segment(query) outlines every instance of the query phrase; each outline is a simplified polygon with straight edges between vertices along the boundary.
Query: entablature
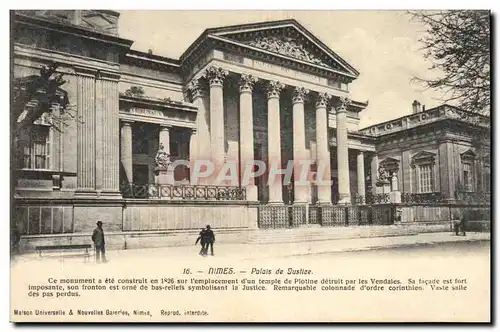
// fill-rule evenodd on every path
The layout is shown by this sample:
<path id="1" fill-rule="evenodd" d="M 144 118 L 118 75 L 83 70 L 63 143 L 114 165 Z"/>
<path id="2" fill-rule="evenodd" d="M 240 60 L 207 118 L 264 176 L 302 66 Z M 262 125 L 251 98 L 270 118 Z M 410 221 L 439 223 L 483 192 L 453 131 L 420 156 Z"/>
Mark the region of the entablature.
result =
<path id="1" fill-rule="evenodd" d="M 124 94 L 120 94 L 120 119 L 124 120 L 150 123 L 168 125 L 179 127 L 184 127 L 192 129 L 196 129 L 196 122 L 197 108 L 190 103 L 173 101 L 173 100 L 152 98 L 143 96 L 129 96 Z"/>

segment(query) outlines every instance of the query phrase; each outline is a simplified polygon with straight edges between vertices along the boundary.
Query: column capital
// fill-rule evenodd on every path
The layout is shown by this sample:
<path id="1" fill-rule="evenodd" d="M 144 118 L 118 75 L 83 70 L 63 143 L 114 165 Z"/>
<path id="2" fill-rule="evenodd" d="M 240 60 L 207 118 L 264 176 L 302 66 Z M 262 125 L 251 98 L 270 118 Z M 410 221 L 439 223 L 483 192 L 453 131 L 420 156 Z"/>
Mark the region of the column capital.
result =
<path id="1" fill-rule="evenodd" d="M 205 94 L 205 88 L 203 84 L 198 77 L 190 81 L 187 86 L 187 90 L 192 101 L 197 98 L 203 97 Z"/>
<path id="2" fill-rule="evenodd" d="M 281 83 L 278 81 L 269 81 L 269 82 L 266 88 L 267 95 L 268 99 L 275 98 L 279 98 L 279 96 L 285 85 Z"/>
<path id="3" fill-rule="evenodd" d="M 135 124 L 135 121 L 126 119 L 120 119 L 120 123 L 121 122 L 123 126 L 131 126 L 134 122 Z"/>
<path id="4" fill-rule="evenodd" d="M 215 86 L 217 85 L 222 86 L 224 80 L 229 73 L 228 71 L 220 67 L 216 67 L 212 66 L 206 69 L 204 75 L 203 75 L 209 82 L 210 86 Z"/>
<path id="5" fill-rule="evenodd" d="M 346 111 L 348 106 L 351 105 L 351 99 L 347 97 L 339 97 L 337 102 L 336 105 L 336 109 L 337 113 Z"/>
<path id="6" fill-rule="evenodd" d="M 326 108 L 328 105 L 332 96 L 327 93 L 320 93 L 317 95 L 316 102 L 316 109 L 321 108 Z"/>
<path id="7" fill-rule="evenodd" d="M 309 91 L 309 90 L 302 87 L 295 87 L 293 91 L 292 99 L 293 103 L 304 103 L 305 100 Z"/>
<path id="8" fill-rule="evenodd" d="M 168 131 L 172 129 L 172 125 L 170 124 L 159 124 L 161 132 L 162 131 Z"/>
<path id="9" fill-rule="evenodd" d="M 253 88 L 255 84 L 258 80 L 258 78 L 248 74 L 242 74 L 240 78 L 239 85 L 239 91 L 242 92 L 252 92 Z"/>

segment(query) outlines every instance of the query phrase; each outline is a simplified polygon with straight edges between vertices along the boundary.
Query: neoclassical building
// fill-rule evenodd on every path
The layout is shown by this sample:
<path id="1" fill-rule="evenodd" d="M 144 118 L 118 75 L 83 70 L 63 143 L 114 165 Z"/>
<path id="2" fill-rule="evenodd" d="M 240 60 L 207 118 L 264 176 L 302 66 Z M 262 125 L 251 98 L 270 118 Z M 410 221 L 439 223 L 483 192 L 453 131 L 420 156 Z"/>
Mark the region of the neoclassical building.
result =
<path id="1" fill-rule="evenodd" d="M 12 13 L 13 87 L 22 92 L 28 78 L 39 75 L 41 69 L 54 63 L 65 81 L 60 87 L 70 103 L 63 109 L 56 102 L 27 129 L 13 135 L 14 221 L 25 237 L 48 235 L 60 239 L 87 233 L 98 219 L 104 220 L 108 230 L 115 233 L 198 229 L 207 222 L 226 230 L 258 227 L 261 219 L 282 218 L 278 215 L 261 215 L 261 206 L 333 206 L 385 202 L 379 187 L 381 168 L 388 175 L 389 191 L 400 191 L 403 202 L 422 198 L 452 201 L 489 191 L 489 148 L 481 148 L 474 141 L 475 134 L 489 125 L 489 118 L 474 116 L 448 105 L 426 110 L 415 100 L 411 115 L 365 128 L 359 128 L 360 114 L 369 103 L 350 99 L 349 86 L 359 76 L 359 72 L 295 20 L 286 20 L 206 29 L 177 60 L 130 49 L 134 42 L 117 36 L 118 12 L 99 10 L 45 11 L 35 10 Z M 176 167 L 174 173 L 175 180 L 191 179 L 194 160 L 209 160 L 219 168 L 230 161 L 238 164 L 240 173 L 250 159 L 286 166 L 289 160 L 307 159 L 312 161 L 310 185 L 304 187 L 285 184 L 280 178 L 268 186 L 265 174 L 249 184 L 215 184 L 213 178 L 204 178 L 193 185 L 171 185 L 162 182 L 157 158 L 159 150 L 168 155 L 169 161 L 186 160 L 190 163 Z M 332 180 L 331 185 L 318 185 L 313 176 L 319 163 L 326 165 L 326 176 Z M 24 107 L 27 114 L 38 106 L 35 94 L 29 103 L 11 107 Z"/>

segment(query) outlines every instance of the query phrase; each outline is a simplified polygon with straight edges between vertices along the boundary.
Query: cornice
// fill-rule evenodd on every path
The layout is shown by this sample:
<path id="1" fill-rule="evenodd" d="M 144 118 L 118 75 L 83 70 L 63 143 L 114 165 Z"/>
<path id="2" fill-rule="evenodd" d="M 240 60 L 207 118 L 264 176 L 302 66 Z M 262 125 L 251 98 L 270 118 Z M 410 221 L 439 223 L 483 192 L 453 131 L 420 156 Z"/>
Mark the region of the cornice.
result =
<path id="1" fill-rule="evenodd" d="M 16 56 L 15 62 L 20 60 L 23 58 L 29 61 L 28 66 L 33 65 L 33 59 L 42 62 L 50 63 L 51 62 L 56 62 L 63 65 L 59 67 L 58 72 L 62 72 L 66 74 L 73 74 L 66 69 L 71 68 L 76 71 L 76 68 L 85 68 L 90 71 L 99 71 L 117 75 L 119 75 L 119 65 L 116 63 L 69 53 L 57 51 L 36 47 L 29 47 L 22 44 L 14 43 L 14 52 Z M 38 68 L 38 64 L 34 67 Z"/>
<path id="2" fill-rule="evenodd" d="M 183 102 L 178 102 L 159 99 L 146 97 L 142 97 L 128 96 L 124 94 L 120 93 L 119 98 L 121 102 L 133 104 L 134 106 L 138 106 L 147 108 L 160 109 L 171 109 L 180 110 L 184 111 L 197 113 L 197 107 L 189 103 Z"/>
<path id="3" fill-rule="evenodd" d="M 26 15 L 16 12 L 14 16 L 14 24 L 22 24 L 34 27 L 38 29 L 45 30 L 56 31 L 60 33 L 66 34 L 93 40 L 99 41 L 121 47 L 122 48 L 129 49 L 133 43 L 133 41 L 119 37 L 107 34 L 105 34 L 79 26 L 67 22 L 63 23 L 54 21 L 49 19 L 36 16 Z"/>
<path id="4" fill-rule="evenodd" d="M 212 35 L 208 35 L 206 40 L 212 40 L 221 46 L 230 45 L 241 51 L 247 51 L 242 53 L 249 57 L 266 58 L 274 59 L 276 61 L 280 61 L 280 65 L 284 65 L 283 61 L 290 67 L 294 69 L 308 72 L 319 73 L 317 72 L 323 73 L 323 76 L 333 78 L 344 78 L 350 81 L 356 79 L 356 76 L 330 68 L 318 65 L 270 51 L 221 37 Z"/>

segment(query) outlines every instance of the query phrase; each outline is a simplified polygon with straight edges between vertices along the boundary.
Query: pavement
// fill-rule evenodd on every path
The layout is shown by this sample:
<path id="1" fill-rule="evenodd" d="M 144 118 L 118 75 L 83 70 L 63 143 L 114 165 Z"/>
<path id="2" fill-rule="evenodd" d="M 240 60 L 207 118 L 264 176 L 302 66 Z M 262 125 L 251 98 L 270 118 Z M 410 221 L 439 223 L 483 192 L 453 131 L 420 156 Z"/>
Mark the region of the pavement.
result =
<path id="1" fill-rule="evenodd" d="M 286 243 L 260 244 L 214 244 L 215 258 L 246 260 L 257 260 L 261 259 L 333 253 L 397 248 L 446 243 L 459 243 L 478 241 L 490 241 L 490 233 L 476 233 L 470 232 L 465 236 L 457 236 L 449 232 L 441 232 L 437 233 L 421 233 L 414 235 L 382 237 L 328 240 Z M 173 258 L 177 260 L 190 259 L 197 257 L 200 249 L 199 245 L 188 246 L 118 250 L 111 250 L 107 252 L 107 258 L 114 262 L 121 261 L 131 262 L 138 259 Z M 25 262 L 35 259 L 39 259 L 37 254 L 27 254 L 16 257 L 18 262 Z"/>

